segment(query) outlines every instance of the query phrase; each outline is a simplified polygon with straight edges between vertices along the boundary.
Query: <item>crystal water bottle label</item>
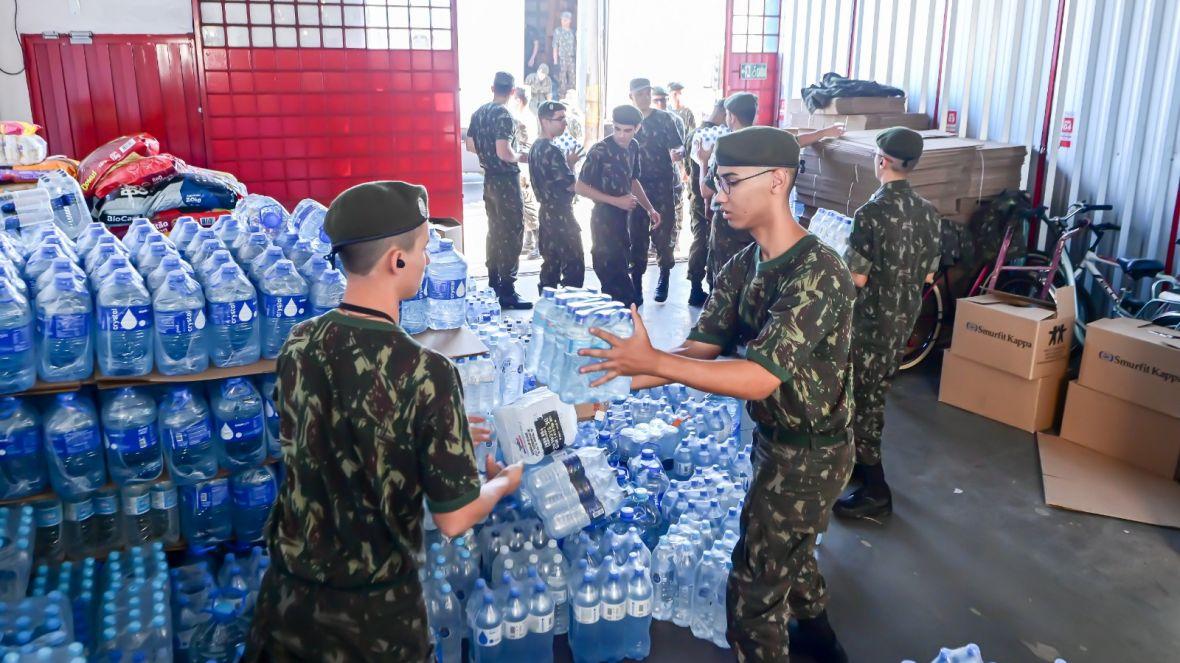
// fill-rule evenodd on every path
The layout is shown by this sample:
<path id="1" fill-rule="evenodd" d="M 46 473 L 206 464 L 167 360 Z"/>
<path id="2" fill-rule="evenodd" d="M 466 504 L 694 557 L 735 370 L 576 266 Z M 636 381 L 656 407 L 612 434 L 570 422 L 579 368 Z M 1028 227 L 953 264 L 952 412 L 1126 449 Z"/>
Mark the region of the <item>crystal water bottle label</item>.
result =
<path id="1" fill-rule="evenodd" d="M 151 508 L 151 495 L 145 492 L 137 495 L 131 494 L 125 494 L 123 501 L 124 511 L 126 515 L 135 515 L 135 516 L 147 514 Z"/>
<path id="2" fill-rule="evenodd" d="M 653 601 L 650 597 L 642 600 L 628 599 L 626 605 L 626 612 L 628 616 L 635 618 L 644 618 L 650 615 L 652 611 L 652 605 Z"/>
<path id="3" fill-rule="evenodd" d="M 209 304 L 210 319 L 213 325 L 222 326 L 234 325 L 251 322 L 257 316 L 254 309 L 256 305 L 254 300 L 250 299 L 228 302 L 213 302 Z"/>
<path id="4" fill-rule="evenodd" d="M 573 610 L 574 618 L 579 624 L 593 624 L 599 621 L 601 614 L 600 605 L 588 606 L 581 606 L 575 605 Z"/>
<path id="5" fill-rule="evenodd" d="M 218 431 L 220 438 L 225 441 L 238 440 L 258 436 L 262 434 L 264 423 L 263 415 L 261 413 L 253 417 L 227 421 L 222 422 L 221 426 Z"/>
<path id="6" fill-rule="evenodd" d="M 551 454 L 565 447 L 566 434 L 563 430 L 559 415 L 555 409 L 544 413 L 535 420 L 535 429 L 537 440 L 542 447 L 546 455 Z"/>
<path id="7" fill-rule="evenodd" d="M 545 615 L 535 616 L 532 622 L 532 630 L 536 633 L 546 633 L 552 630 L 554 626 L 554 615 L 550 613 Z"/>
<path id="8" fill-rule="evenodd" d="M 150 306 L 113 306 L 109 307 L 98 307 L 98 323 L 100 331 L 127 331 L 147 329 L 152 327 L 152 310 Z"/>
<path id="9" fill-rule="evenodd" d="M 118 510 L 118 499 L 114 493 L 94 495 L 93 502 L 94 512 L 99 515 L 108 516 L 117 514 Z"/>
<path id="10" fill-rule="evenodd" d="M 500 644 L 502 637 L 502 629 L 500 625 L 496 625 L 495 627 L 487 629 L 476 629 L 476 639 L 479 646 L 484 647 L 494 647 Z"/>
<path id="11" fill-rule="evenodd" d="M 150 494 L 152 508 L 158 510 L 169 510 L 176 507 L 177 503 L 177 491 L 173 488 L 168 490 L 153 490 Z"/>
<path id="12" fill-rule="evenodd" d="M 261 485 L 234 486 L 231 488 L 232 498 L 235 506 L 243 508 L 250 508 L 268 506 L 272 504 L 276 497 L 276 489 L 273 482 L 269 481 Z"/>
<path id="13" fill-rule="evenodd" d="M 203 509 L 224 506 L 228 498 L 228 485 L 223 481 L 214 481 L 200 487 L 197 491 L 197 501 L 199 508 Z"/>
<path id="14" fill-rule="evenodd" d="M 612 604 L 604 603 L 602 610 L 602 617 L 604 620 L 614 622 L 622 620 L 626 615 L 626 603 Z"/>
<path id="15" fill-rule="evenodd" d="M 53 507 L 55 508 L 35 509 L 35 524 L 37 528 L 46 528 L 58 526 L 62 523 L 63 517 L 63 511 L 61 507 Z"/>
<path id="16" fill-rule="evenodd" d="M 90 427 L 82 429 L 58 433 L 49 434 L 49 441 L 56 454 L 60 456 L 67 456 L 86 452 L 98 449 L 101 443 L 97 427 Z"/>
<path id="17" fill-rule="evenodd" d="M 49 316 L 37 315 L 37 335 L 46 334 L 53 339 L 71 339 L 89 336 L 90 319 L 91 315 L 88 311 L 83 313 L 61 314 Z"/>
<path id="18" fill-rule="evenodd" d="M 560 605 L 566 603 L 568 595 L 565 587 L 554 589 L 550 589 L 550 595 L 552 600 L 555 605 Z"/>
<path id="19" fill-rule="evenodd" d="M 504 636 L 510 640 L 518 640 L 524 638 L 528 633 L 528 620 L 518 622 L 506 622 L 504 625 Z"/>
<path id="20" fill-rule="evenodd" d="M 692 461 L 681 461 L 675 463 L 674 471 L 678 476 L 685 477 L 691 476 L 693 474 L 694 468 Z"/>
<path id="21" fill-rule="evenodd" d="M 29 350 L 32 346 L 33 326 L 30 324 L 23 327 L 19 327 L 0 330 L 0 354 L 4 355 L 8 355 Z"/>
<path id="22" fill-rule="evenodd" d="M 585 469 L 579 457 L 575 454 L 569 454 L 561 460 L 567 471 L 571 483 L 578 495 L 582 506 L 592 521 L 602 518 L 606 515 L 606 510 L 595 494 L 591 483 L 586 474 Z"/>
<path id="23" fill-rule="evenodd" d="M 448 280 L 427 278 L 427 292 L 430 299 L 462 299 L 465 295 L 465 279 L 450 279 Z"/>
<path id="24" fill-rule="evenodd" d="M 34 429 L 23 429 L 10 434 L 0 435 L 0 457 L 21 457 L 33 454 L 38 450 L 39 442 L 38 430 Z"/>
<path id="25" fill-rule="evenodd" d="M 283 318 L 297 318 L 304 315 L 308 308 L 308 297 L 301 295 L 263 295 L 263 313 L 267 317 L 276 319 Z"/>
<path id="26" fill-rule="evenodd" d="M 87 520 L 93 516 L 94 508 L 91 500 L 87 500 L 80 502 L 66 502 L 63 509 L 65 519 L 72 522 L 81 522 Z"/>
<path id="27" fill-rule="evenodd" d="M 151 425 L 122 430 L 110 429 L 105 430 L 108 447 L 116 451 L 124 453 L 139 451 L 157 445 L 158 443 L 155 427 Z"/>
<path id="28" fill-rule="evenodd" d="M 406 301 L 419 301 L 427 298 L 427 284 L 428 280 L 424 277 L 417 292 L 411 299 Z"/>
<path id="29" fill-rule="evenodd" d="M 190 334 L 204 328 L 206 324 L 204 311 L 199 308 L 187 310 L 162 312 L 157 310 L 156 317 L 159 333 L 166 335 Z"/>
<path id="30" fill-rule="evenodd" d="M 194 445 L 202 444 L 212 438 L 212 428 L 208 420 L 202 419 L 182 429 L 165 428 L 163 432 L 164 442 L 171 448 L 175 450 L 182 450 Z"/>

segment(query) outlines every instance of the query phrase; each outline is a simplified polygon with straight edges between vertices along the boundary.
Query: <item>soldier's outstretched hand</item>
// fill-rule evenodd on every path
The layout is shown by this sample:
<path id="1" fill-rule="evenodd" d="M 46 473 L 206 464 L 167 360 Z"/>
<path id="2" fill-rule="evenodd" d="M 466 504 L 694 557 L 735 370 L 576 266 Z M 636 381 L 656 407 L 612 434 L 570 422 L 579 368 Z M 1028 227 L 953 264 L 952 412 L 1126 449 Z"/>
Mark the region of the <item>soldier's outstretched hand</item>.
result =
<path id="1" fill-rule="evenodd" d="M 514 492 L 518 489 L 520 484 L 523 470 L 523 463 L 518 462 L 507 466 L 500 466 L 490 454 L 486 461 L 486 477 L 490 480 L 495 479 L 504 478 L 507 483 L 507 494 Z"/>
<path id="2" fill-rule="evenodd" d="M 605 360 L 599 363 L 589 364 L 580 369 L 580 373 L 606 373 L 591 383 L 591 387 L 597 387 L 619 376 L 652 375 L 660 353 L 652 346 L 648 333 L 635 305 L 631 305 L 631 312 L 634 328 L 632 335 L 627 338 L 621 338 L 600 328 L 591 328 L 590 333 L 607 342 L 611 347 L 607 349 L 584 349 L 579 351 L 580 355 Z"/>
<path id="3" fill-rule="evenodd" d="M 662 222 L 662 218 L 660 214 L 653 209 L 648 213 L 651 221 L 650 227 L 653 229 L 659 227 Z"/>
<path id="4" fill-rule="evenodd" d="M 491 441 L 492 433 L 491 429 L 484 426 L 478 426 L 486 423 L 486 418 L 475 415 L 468 415 L 469 429 L 474 444 L 486 443 Z"/>

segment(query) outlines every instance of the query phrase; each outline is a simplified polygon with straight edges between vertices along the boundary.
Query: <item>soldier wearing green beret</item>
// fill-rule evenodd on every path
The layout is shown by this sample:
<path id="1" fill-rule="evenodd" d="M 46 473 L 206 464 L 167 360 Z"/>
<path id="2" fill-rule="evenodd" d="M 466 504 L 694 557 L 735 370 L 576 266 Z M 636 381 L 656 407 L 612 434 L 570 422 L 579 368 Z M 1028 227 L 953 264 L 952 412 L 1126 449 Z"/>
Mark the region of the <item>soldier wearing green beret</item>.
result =
<path id="1" fill-rule="evenodd" d="M 539 109 L 540 138 L 532 144 L 529 156 L 529 169 L 533 187 L 540 205 L 539 218 L 538 248 L 543 259 L 538 288 L 562 286 L 582 287 L 585 275 L 584 252 L 581 239 L 581 229 L 573 213 L 574 186 L 577 178 L 572 168 L 583 155 L 579 152 L 564 153 L 553 141 L 565 132 L 567 107 L 561 102 L 545 101 Z"/>
<path id="2" fill-rule="evenodd" d="M 623 105 L 612 110 L 613 133 L 591 147 L 581 168 L 574 190 L 577 194 L 591 199 L 595 203 L 591 217 L 592 247 L 591 254 L 592 264 L 604 293 L 627 305 L 641 301 L 630 273 L 634 239 L 629 226 L 628 215 L 638 207 L 644 209 L 656 224 L 660 224 L 660 213 L 655 210 L 640 181 L 641 169 L 638 144 L 634 137 L 644 117 L 635 106 Z M 643 250 L 646 263 L 646 242 Z"/>
<path id="3" fill-rule="evenodd" d="M 876 518 L 892 513 L 892 501 L 881 463 L 881 446 L 885 408 L 885 396 L 898 369 L 902 352 L 912 331 L 920 308 L 923 283 L 937 270 L 940 257 L 940 222 L 937 210 L 913 190 L 908 179 L 923 151 L 923 137 L 908 128 L 892 128 L 878 134 L 874 169 L 881 186 L 855 214 L 845 257 L 858 288 L 854 322 L 853 345 L 856 405 L 853 424 L 857 455 L 851 490 L 838 501 L 834 510 L 839 517 Z"/>
<path id="4" fill-rule="evenodd" d="M 670 82 L 667 87 L 669 93 L 668 98 L 668 110 L 676 114 L 683 121 L 686 134 L 693 131 L 697 128 L 697 123 L 693 111 L 687 106 L 683 104 L 682 96 L 685 87 L 682 83 L 676 82 Z"/>
<path id="5" fill-rule="evenodd" d="M 789 656 L 788 619 L 795 616 L 799 626 L 793 647 L 822 662 L 847 660 L 826 616 L 826 587 L 815 558 L 816 536 L 826 530 L 831 506 L 851 473 L 854 449 L 850 432 L 853 375 L 849 356 L 855 287 L 842 258 L 799 225 L 787 203 L 799 163 L 799 143 L 790 133 L 770 127 L 752 127 L 720 137 L 715 148 L 717 201 L 728 224 L 753 236 L 756 242 L 742 249 L 715 277 L 714 288 L 686 342 L 671 353 L 654 349 L 637 310 L 633 309 L 635 332 L 624 340 L 601 330 L 590 330 L 612 347 L 604 350 L 583 350 L 581 354 L 603 360 L 582 370 L 606 373 L 594 381 L 599 384 L 620 375 L 633 376 L 633 390 L 677 382 L 705 391 L 746 400 L 749 415 L 755 423 L 752 480 L 741 516 L 741 537 L 734 550 L 727 590 L 728 639 L 740 661 L 783 661 Z"/>
<path id="6" fill-rule="evenodd" d="M 488 440 L 490 431 L 469 426 L 483 421 L 465 416 L 458 371 L 448 359 L 421 346 L 399 326 L 399 302 L 416 294 L 427 262 L 428 200 L 424 187 L 400 182 L 369 182 L 346 190 L 330 205 L 324 224 L 349 280 L 340 307 L 295 327 L 278 356 L 276 394 L 285 477 L 267 526 L 266 538 L 271 564 L 260 586 L 249 642 L 248 660 L 299 660 L 434 661 L 414 554 L 421 549 L 424 499 L 442 533 L 456 537 L 483 519 L 500 498 L 516 490 L 521 476 L 520 464 L 501 469 L 489 460 L 487 470 L 492 479 L 481 485 L 472 440 Z"/>

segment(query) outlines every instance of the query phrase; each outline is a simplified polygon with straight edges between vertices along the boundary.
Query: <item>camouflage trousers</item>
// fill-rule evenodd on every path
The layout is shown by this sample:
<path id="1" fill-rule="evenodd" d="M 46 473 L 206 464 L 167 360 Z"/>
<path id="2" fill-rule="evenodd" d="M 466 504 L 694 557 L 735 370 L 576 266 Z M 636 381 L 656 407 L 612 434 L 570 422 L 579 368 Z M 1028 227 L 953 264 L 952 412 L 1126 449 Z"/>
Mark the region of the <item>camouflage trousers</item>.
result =
<path id="1" fill-rule="evenodd" d="M 538 245 L 543 261 L 540 272 L 539 288 L 562 286 L 580 287 L 584 284 L 585 270 L 585 261 L 581 235 L 581 229 L 575 218 L 570 204 L 553 206 L 541 205 Z"/>
<path id="2" fill-rule="evenodd" d="M 638 206 L 630 212 L 629 220 L 631 240 L 630 271 L 638 289 L 641 283 L 641 279 L 647 268 L 649 247 L 654 247 L 659 269 L 671 269 L 674 265 L 673 251 L 678 235 L 680 223 L 678 218 L 680 211 L 678 189 L 669 181 L 641 182 L 648 198 L 662 219 L 658 228 L 651 229 L 651 220 L 646 210 Z"/>
<path id="3" fill-rule="evenodd" d="M 490 287 L 502 297 L 511 296 L 515 289 L 515 284 L 522 244 L 523 226 L 523 202 L 519 176 L 515 173 L 485 175 L 484 200 L 488 218 L 488 233 L 486 239 L 486 261 Z"/>
<path id="4" fill-rule="evenodd" d="M 853 429 L 856 448 L 856 463 L 875 466 L 880 463 L 885 411 L 885 399 L 898 370 L 899 362 L 899 353 L 887 351 L 883 348 L 854 346 L 852 356 L 854 376 L 854 400 Z"/>
<path id="5" fill-rule="evenodd" d="M 690 246 L 687 267 L 689 280 L 693 282 L 702 281 L 709 277 L 708 253 L 711 221 L 702 197 L 690 195 L 690 205 L 692 241 Z"/>
<path id="6" fill-rule="evenodd" d="M 260 588 L 246 651 L 245 661 L 298 661 L 336 663 L 359 661 L 426 662 L 434 660 L 421 588 L 415 577 L 401 585 L 373 591 L 341 591 L 284 575 L 273 566 L 267 570 Z"/>
<path id="7" fill-rule="evenodd" d="M 830 509 L 843 489 L 851 473 L 854 451 L 851 441 L 811 448 L 771 442 L 756 432 L 754 452 L 754 473 L 741 516 L 741 536 L 734 550 L 726 594 L 728 623 L 727 638 L 739 661 L 789 661 L 788 622 L 791 616 L 804 619 L 818 616 L 827 606 L 827 588 L 815 558 L 816 536 L 827 529 Z"/>
<path id="8" fill-rule="evenodd" d="M 708 254 L 708 267 L 711 280 L 715 278 L 723 266 L 741 250 L 754 241 L 752 236 L 746 231 L 732 229 L 720 210 L 714 210 L 710 227 L 710 232 Z"/>
<path id="9" fill-rule="evenodd" d="M 538 244 L 539 207 L 539 202 L 535 196 L 534 191 L 527 177 L 522 175 L 522 211 L 523 227 L 522 252 L 528 253 L 539 249 Z"/>
<path id="10" fill-rule="evenodd" d="M 630 270 L 631 242 L 628 219 L 628 212 L 613 206 L 602 203 L 595 203 L 591 217 L 591 227 L 592 243 L 591 255 L 593 268 L 600 282 L 602 292 L 627 306 L 637 302 L 635 289 Z"/>

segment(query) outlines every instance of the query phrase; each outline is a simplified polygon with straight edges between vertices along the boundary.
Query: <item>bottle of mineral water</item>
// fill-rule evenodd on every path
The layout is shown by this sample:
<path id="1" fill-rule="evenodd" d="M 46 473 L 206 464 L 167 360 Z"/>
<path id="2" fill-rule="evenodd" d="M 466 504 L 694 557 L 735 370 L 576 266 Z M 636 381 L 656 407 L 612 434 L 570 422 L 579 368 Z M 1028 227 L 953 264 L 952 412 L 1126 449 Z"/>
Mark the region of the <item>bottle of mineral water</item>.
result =
<path id="1" fill-rule="evenodd" d="M 261 355 L 261 344 L 256 290 L 238 265 L 232 263 L 221 266 L 214 279 L 204 287 L 208 313 L 210 344 L 210 357 L 214 366 L 221 367 L 241 366 L 257 362 Z"/>
<path id="2" fill-rule="evenodd" d="M 400 324 L 407 333 L 416 334 L 426 330 L 429 325 L 429 309 L 427 295 L 427 279 L 424 277 L 415 296 L 409 299 L 402 300 L 400 304 Z"/>
<path id="3" fill-rule="evenodd" d="M 240 655 L 240 650 L 245 644 L 248 633 L 246 623 L 240 616 L 231 602 L 219 599 L 214 602 L 209 620 L 197 626 L 193 632 L 189 647 L 189 660 L 206 662 L 231 663 L 237 660 Z"/>
<path id="4" fill-rule="evenodd" d="M 443 330 L 461 327 L 466 317 L 465 291 L 467 276 L 467 265 L 463 256 L 453 248 L 453 239 L 440 239 L 438 253 L 432 256 L 426 270 L 428 306 L 431 328 Z"/>
<path id="5" fill-rule="evenodd" d="M 94 514 L 93 501 L 87 494 L 63 499 L 63 512 L 64 520 L 63 535 L 68 557 L 73 560 L 81 559 L 95 554 L 95 532 L 92 519 Z"/>
<path id="6" fill-rule="evenodd" d="M 231 476 L 230 485 L 233 505 L 232 522 L 235 539 L 242 544 L 258 541 L 263 538 L 265 526 L 277 494 L 276 478 L 269 467 L 264 466 L 245 470 Z"/>
<path id="7" fill-rule="evenodd" d="M 282 258 L 269 268 L 261 278 L 262 322 L 262 357 L 275 358 L 289 335 L 293 327 L 309 316 L 308 286 L 304 279 L 299 275 L 291 261 Z"/>
<path id="8" fill-rule="evenodd" d="M 179 489 L 181 501 L 180 520 L 183 538 L 191 546 L 210 546 L 231 539 L 232 529 L 230 512 L 231 508 L 228 481 L 224 477 L 181 487 Z"/>
<path id="9" fill-rule="evenodd" d="M 178 492 L 176 486 L 170 481 L 164 481 L 151 485 L 150 493 L 154 538 L 161 540 L 168 545 L 174 544 L 179 540 L 180 534 L 178 499 Z"/>
<path id="10" fill-rule="evenodd" d="M 59 563 L 65 559 L 65 550 L 63 536 L 63 512 L 61 500 L 54 498 L 37 501 L 33 504 L 36 528 L 34 551 L 34 558 L 47 563 Z"/>
<path id="11" fill-rule="evenodd" d="M 154 295 L 153 304 L 155 319 L 155 359 L 160 372 L 166 375 L 178 375 L 202 372 L 208 368 L 209 356 L 206 335 L 205 299 L 199 284 L 183 270 L 169 274 L 162 287 Z"/>
<path id="12" fill-rule="evenodd" d="M 189 484 L 214 478 L 218 472 L 217 454 L 209 408 L 200 393 L 196 393 L 187 385 L 170 385 L 159 407 L 159 436 L 164 448 L 164 455 L 171 478 L 179 484 Z"/>
<path id="13" fill-rule="evenodd" d="M 315 280 L 311 281 L 310 297 L 309 297 L 311 309 L 310 317 L 316 317 L 336 308 L 342 300 L 347 284 L 347 280 L 343 273 L 332 268 L 328 268 L 321 272 Z"/>
<path id="14" fill-rule="evenodd" d="M 478 601 L 472 622 L 473 639 L 473 648 L 475 652 L 475 659 L 477 663 L 498 663 L 510 660 L 504 656 L 503 629 L 503 614 L 498 606 L 492 590 L 485 587 L 481 596 L 472 597 L 472 601 Z"/>
<path id="15" fill-rule="evenodd" d="M 56 276 L 49 288 L 39 293 L 36 300 L 37 326 L 38 375 L 46 382 L 79 381 L 89 378 L 93 373 L 92 326 L 92 300 L 86 288 L 67 273 Z"/>
<path id="16" fill-rule="evenodd" d="M 651 579 L 647 577 L 645 570 L 641 568 L 633 571 L 627 585 L 627 614 L 624 624 L 625 657 L 636 660 L 644 660 L 650 654 L 650 629 L 652 617 L 653 591 Z"/>
<path id="17" fill-rule="evenodd" d="M 285 259 L 285 255 L 280 247 L 272 245 L 267 247 L 264 251 L 251 260 L 247 269 L 248 276 L 257 287 L 261 287 L 262 279 L 267 270 L 279 261 Z"/>
<path id="18" fill-rule="evenodd" d="M 42 445 L 41 422 L 36 410 L 25 400 L 10 396 L 0 397 L 0 499 L 12 499 L 43 492 L 49 485 Z"/>
<path id="19" fill-rule="evenodd" d="M 267 452 L 269 456 L 276 459 L 281 458 L 281 450 L 279 432 L 279 416 L 276 404 L 273 400 L 276 386 L 276 377 L 273 373 L 263 375 L 260 380 L 258 388 L 263 400 Z"/>
<path id="20" fill-rule="evenodd" d="M 124 533 L 128 546 L 134 546 L 141 545 L 151 540 L 154 532 L 154 524 L 151 509 L 151 501 L 150 486 L 144 485 L 128 485 L 121 490 L 122 496 L 124 524 Z"/>
<path id="21" fill-rule="evenodd" d="M 108 376 L 132 376 L 145 375 L 151 372 L 153 364 L 153 345 L 152 334 L 153 314 L 151 304 L 151 296 L 141 278 L 128 267 L 117 270 L 100 286 L 96 298 L 98 321 L 96 344 L 99 371 Z"/>
<path id="22" fill-rule="evenodd" d="M 52 404 L 46 409 L 44 420 L 45 443 L 50 482 L 62 499 L 86 496 L 106 484 L 106 469 L 104 461 L 98 416 L 90 399 L 74 391 L 55 395 Z"/>
<path id="23" fill-rule="evenodd" d="M 555 606 L 545 582 L 539 579 L 533 585 L 529 601 L 529 637 L 528 650 L 529 660 L 539 663 L 553 663 L 553 638 L 555 634 Z"/>
<path id="24" fill-rule="evenodd" d="M 602 607 L 598 584 L 594 573 L 586 571 L 580 581 L 572 599 L 572 619 L 570 625 L 570 645 L 575 663 L 598 663 L 607 659 L 605 649 L 610 644 L 606 642 L 602 626 Z"/>
<path id="25" fill-rule="evenodd" d="M 0 393 L 16 393 L 30 388 L 35 384 L 37 364 L 33 347 L 34 331 L 32 309 L 27 298 L 13 282 L 6 278 L 0 276 Z"/>
<path id="26" fill-rule="evenodd" d="M 247 378 L 237 377 L 222 382 L 213 398 L 214 429 L 219 441 L 219 466 L 233 473 L 261 465 L 266 457 L 265 427 L 262 398 Z"/>
<path id="27" fill-rule="evenodd" d="M 153 481 L 160 476 L 163 466 L 163 460 L 157 432 L 157 411 L 155 403 L 148 395 L 134 388 L 124 387 L 117 390 L 102 406 L 102 420 L 108 464 L 112 479 L 120 485 Z"/>
<path id="28" fill-rule="evenodd" d="M 163 258 L 159 266 L 146 277 L 146 283 L 150 292 L 155 293 L 165 284 L 169 274 L 183 271 L 193 277 L 192 267 L 178 256 L 172 255 L 168 255 Z"/>

